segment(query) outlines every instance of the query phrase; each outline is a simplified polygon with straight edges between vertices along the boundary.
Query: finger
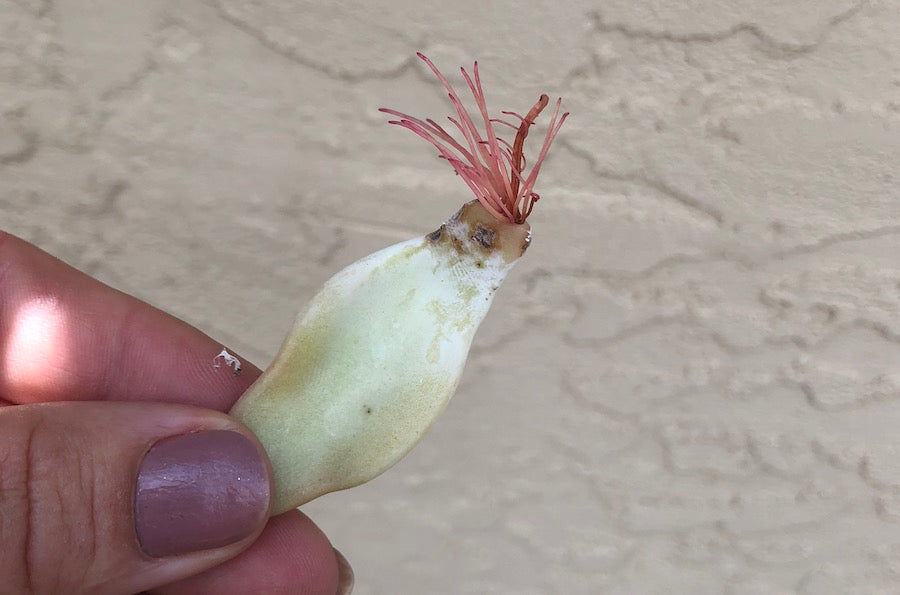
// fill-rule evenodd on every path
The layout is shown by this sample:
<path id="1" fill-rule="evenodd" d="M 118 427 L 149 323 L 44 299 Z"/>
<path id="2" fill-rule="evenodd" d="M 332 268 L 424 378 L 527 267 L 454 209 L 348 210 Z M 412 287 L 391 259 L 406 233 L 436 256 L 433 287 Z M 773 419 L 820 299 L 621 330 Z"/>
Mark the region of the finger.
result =
<path id="1" fill-rule="evenodd" d="M 270 507 L 271 474 L 261 447 L 248 431 L 222 413 L 185 406 L 150 403 L 120 403 L 72 402 L 14 406 L 0 409 L 0 571 L 4 589 L 17 593 L 133 593 L 176 581 L 224 562 L 250 545 L 263 529 Z"/>
<path id="2" fill-rule="evenodd" d="M 271 519 L 262 535 L 249 549 L 226 563 L 200 574 L 153 591 L 153 595 L 242 595 L 248 593 L 315 595 L 330 595 L 348 593 L 352 582 L 352 571 L 338 563 L 337 555 L 322 532 L 305 516 L 296 510 Z"/>
<path id="3" fill-rule="evenodd" d="M 61 400 L 90 400 L 113 399 L 178 402 L 226 411 L 261 372 L 244 361 L 239 376 L 221 360 L 218 368 L 214 367 L 214 358 L 222 349 L 221 344 L 185 323 L 121 292 L 104 285 L 22 240 L 0 231 L 0 399 L 16 403 L 27 403 Z"/>

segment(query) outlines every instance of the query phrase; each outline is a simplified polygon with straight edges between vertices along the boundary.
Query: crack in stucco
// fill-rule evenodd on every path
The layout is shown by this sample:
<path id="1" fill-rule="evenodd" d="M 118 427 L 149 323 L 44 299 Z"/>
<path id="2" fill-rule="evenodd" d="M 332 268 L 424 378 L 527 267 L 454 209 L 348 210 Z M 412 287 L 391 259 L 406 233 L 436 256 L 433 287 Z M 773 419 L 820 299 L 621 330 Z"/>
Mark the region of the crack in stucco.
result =
<path id="1" fill-rule="evenodd" d="M 358 83 L 370 80 L 388 80 L 396 78 L 415 67 L 417 62 L 414 56 L 406 57 L 390 68 L 366 71 L 355 73 L 343 68 L 333 66 L 327 61 L 316 60 L 308 57 L 289 44 L 281 43 L 263 29 L 254 26 L 242 18 L 229 8 L 223 0 L 210 0 L 215 8 L 220 18 L 238 30 L 254 39 L 262 46 L 276 54 L 296 64 L 313 70 L 338 80 L 344 81 L 348 83 Z M 412 46 L 423 45 L 419 43 Z"/>
<path id="2" fill-rule="evenodd" d="M 640 171 L 617 171 L 602 168 L 597 162 L 592 153 L 588 150 L 578 146 L 564 137 L 560 137 L 557 142 L 559 147 L 566 150 L 572 155 L 587 162 L 592 171 L 601 179 L 631 182 L 645 185 L 657 191 L 668 198 L 700 214 L 709 218 L 719 225 L 723 224 L 724 216 L 721 211 L 686 193 L 680 191 L 663 182 Z"/>
<path id="3" fill-rule="evenodd" d="M 755 37 L 771 54 L 789 57 L 813 51 L 827 38 L 830 30 L 849 20 L 870 3 L 866 0 L 854 4 L 830 18 L 816 36 L 814 41 L 807 43 L 795 43 L 778 40 L 757 23 L 749 22 L 740 22 L 718 31 L 704 32 L 677 33 L 661 28 L 636 28 L 623 24 L 608 21 L 602 10 L 592 11 L 589 15 L 596 31 L 603 33 L 618 33 L 630 39 L 642 41 L 662 41 L 681 44 L 702 43 L 706 44 L 717 43 L 739 34 L 745 33 Z"/>

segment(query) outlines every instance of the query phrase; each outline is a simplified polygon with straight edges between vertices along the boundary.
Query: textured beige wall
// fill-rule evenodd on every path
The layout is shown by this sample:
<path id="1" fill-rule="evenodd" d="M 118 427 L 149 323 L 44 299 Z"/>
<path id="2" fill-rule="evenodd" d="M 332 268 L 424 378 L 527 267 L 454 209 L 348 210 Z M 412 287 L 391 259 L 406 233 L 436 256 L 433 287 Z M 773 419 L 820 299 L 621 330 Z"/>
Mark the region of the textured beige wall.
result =
<path id="1" fill-rule="evenodd" d="M 540 91 L 563 95 L 573 115 L 545 172 L 532 249 L 505 285 L 482 332 L 459 394 L 430 436 L 399 466 L 366 487 L 323 498 L 307 508 L 356 566 L 359 594 L 428 593 L 898 593 L 900 585 L 900 3 L 841 0 L 594 0 L 522 2 L 214 0 L 204 2 L 93 0 L 0 0 L 0 224 L 112 284 L 187 319 L 262 365 L 270 359 L 295 313 L 320 283 L 343 265 L 379 247 L 432 229 L 468 197 L 462 184 L 413 135 L 387 126 L 376 108 L 383 105 L 436 116 L 446 112 L 441 93 L 412 55 L 420 48 L 447 70 L 478 57 L 494 108 L 526 109 Z"/>

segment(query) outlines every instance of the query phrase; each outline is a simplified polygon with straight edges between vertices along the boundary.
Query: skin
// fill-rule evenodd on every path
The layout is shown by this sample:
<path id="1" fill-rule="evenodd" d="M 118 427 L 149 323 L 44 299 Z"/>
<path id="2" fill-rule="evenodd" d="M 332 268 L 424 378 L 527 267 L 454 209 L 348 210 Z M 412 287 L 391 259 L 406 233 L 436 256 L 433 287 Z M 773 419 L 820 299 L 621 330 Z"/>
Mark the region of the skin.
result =
<path id="1" fill-rule="evenodd" d="M 48 512 L 23 525 L 0 522 L 0 536 L 5 544 L 0 559 L 0 574 L 7 585 L 26 585 L 35 592 L 80 592 L 100 584 L 95 592 L 206 593 L 243 593 L 259 591 L 258 577 L 266 577 L 265 592 L 315 594 L 340 592 L 341 564 L 325 535 L 303 514 L 295 510 L 272 518 L 253 536 L 224 548 L 164 560 L 148 560 L 135 545 L 132 514 L 107 495 L 129 489 L 135 478 L 112 474 L 109 470 L 134 467 L 136 440 L 152 441 L 173 432 L 200 429 L 228 429 L 250 435 L 248 430 L 224 414 L 261 372 L 245 360 L 241 376 L 198 362 L 197 354 L 217 354 L 222 345 L 183 322 L 140 301 L 100 283 L 16 237 L 0 232 L 0 463 L 0 520 L 23 519 L 27 514 L 12 495 L 20 486 L 3 475 L 16 464 L 22 441 L 53 427 L 51 442 L 65 436 L 57 458 L 48 456 L 39 466 L 50 482 L 75 470 L 91 489 L 56 489 L 56 506 L 44 503 Z M 53 304 L 52 311 L 68 322 L 40 334 L 50 342 L 41 345 L 44 358 L 14 352 L 23 344 L 12 340 L 18 317 L 32 304 Z M 39 504 L 49 495 L 38 490 L 29 495 Z M 91 518 L 80 518 L 88 509 L 94 511 Z M 79 456 L 67 456 L 70 446 Z M 60 401 L 50 408 L 39 404 Z M 73 543 L 73 527 L 80 528 Z"/>

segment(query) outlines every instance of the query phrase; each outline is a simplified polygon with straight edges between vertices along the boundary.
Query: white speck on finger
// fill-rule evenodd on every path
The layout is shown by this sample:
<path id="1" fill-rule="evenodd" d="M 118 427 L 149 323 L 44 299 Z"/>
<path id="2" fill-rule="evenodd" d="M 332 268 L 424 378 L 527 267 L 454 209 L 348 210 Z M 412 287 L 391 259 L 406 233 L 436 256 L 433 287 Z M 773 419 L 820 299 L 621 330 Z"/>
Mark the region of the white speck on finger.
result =
<path id="1" fill-rule="evenodd" d="M 218 360 L 223 359 L 225 367 L 232 367 L 234 375 L 239 375 L 241 372 L 241 361 L 233 355 L 229 353 L 227 349 L 224 346 L 221 351 L 213 360 L 213 367 L 218 368 L 222 367 Z"/>

